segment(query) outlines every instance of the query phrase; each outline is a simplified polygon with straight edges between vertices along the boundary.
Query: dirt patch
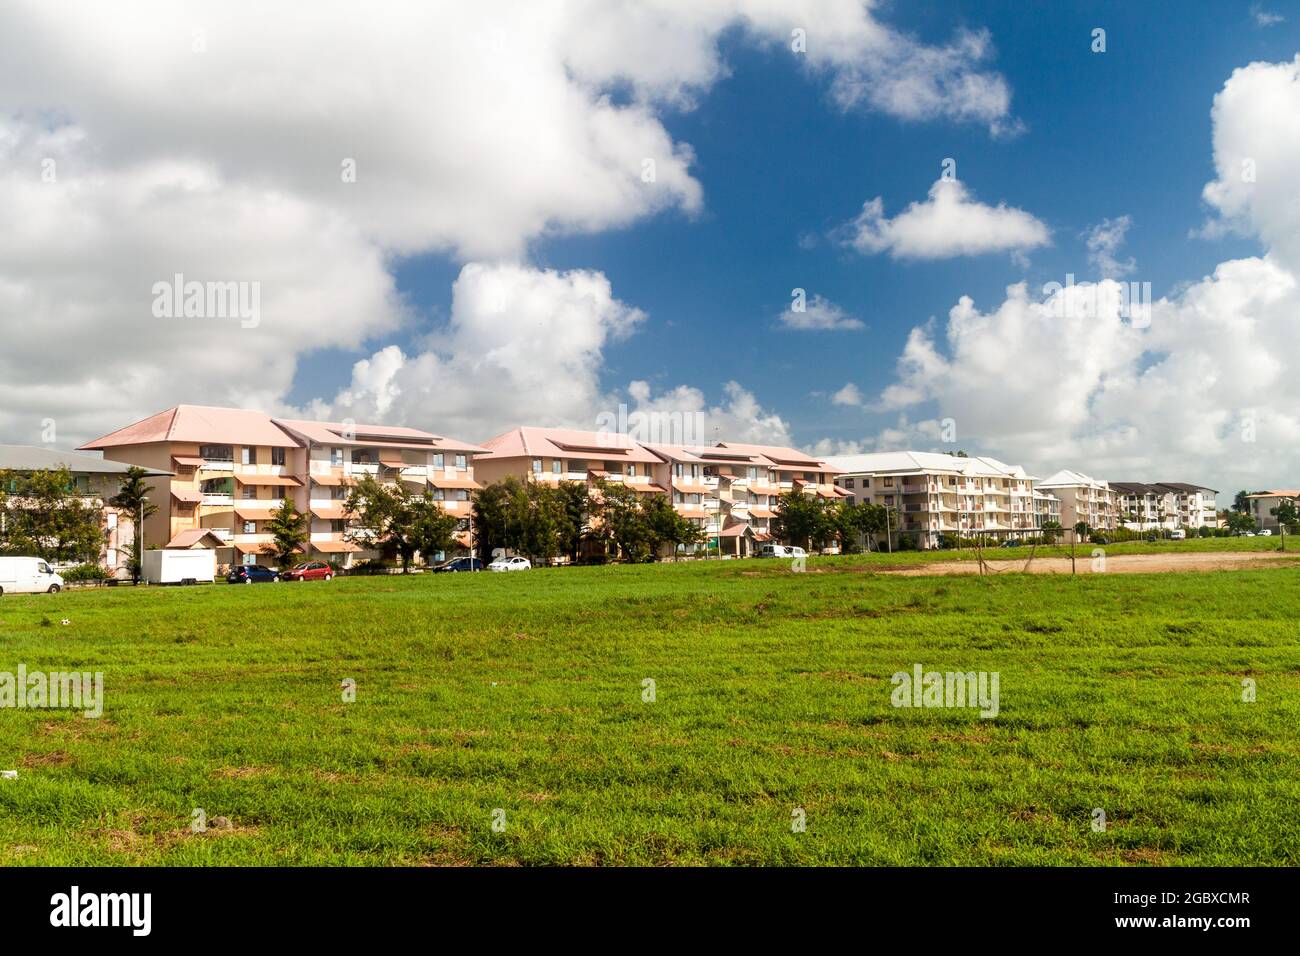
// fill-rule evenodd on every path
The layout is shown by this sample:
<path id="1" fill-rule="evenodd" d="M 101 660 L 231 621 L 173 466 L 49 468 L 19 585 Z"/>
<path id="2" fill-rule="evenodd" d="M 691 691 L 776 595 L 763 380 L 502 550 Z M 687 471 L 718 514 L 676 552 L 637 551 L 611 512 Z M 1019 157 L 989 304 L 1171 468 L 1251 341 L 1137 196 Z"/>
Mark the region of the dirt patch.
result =
<path id="1" fill-rule="evenodd" d="M 1300 562 L 1300 554 L 1289 552 L 1206 552 L 1175 554 L 1113 555 L 1105 559 L 1104 570 L 1094 570 L 1091 551 L 1079 553 L 1073 565 L 1077 574 L 1107 573 L 1150 573 L 1196 571 L 1239 570 L 1275 565 L 1279 562 L 1293 564 Z M 1031 563 L 1022 558 L 985 561 L 992 574 L 1008 573 L 1071 574 L 1070 558 L 1035 558 Z M 974 561 L 951 561 L 895 568 L 880 568 L 877 573 L 915 576 L 979 574 L 979 564 Z"/>

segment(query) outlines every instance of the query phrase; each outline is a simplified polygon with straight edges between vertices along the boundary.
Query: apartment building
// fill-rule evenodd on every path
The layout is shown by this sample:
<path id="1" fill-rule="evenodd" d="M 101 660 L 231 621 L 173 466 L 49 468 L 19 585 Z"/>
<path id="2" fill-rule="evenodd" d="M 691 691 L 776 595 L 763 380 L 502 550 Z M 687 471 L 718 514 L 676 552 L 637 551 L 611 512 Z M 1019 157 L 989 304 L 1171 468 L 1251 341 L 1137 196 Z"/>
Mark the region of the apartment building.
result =
<path id="1" fill-rule="evenodd" d="M 1270 512 L 1285 502 L 1290 502 L 1300 510 L 1300 490 L 1268 490 L 1247 495 L 1249 513 L 1256 523 L 1259 530 L 1269 530 L 1276 534 L 1280 528 L 1280 521 Z"/>
<path id="2" fill-rule="evenodd" d="M 433 486 L 435 496 L 451 494 L 448 511 L 464 511 L 468 523 L 468 490 L 474 486 L 471 458 L 481 447 L 414 429 L 351 423 L 328 423 L 275 419 L 259 411 L 181 404 L 81 446 L 102 451 L 106 459 L 153 468 L 170 475 L 150 480 L 157 513 L 146 521 L 146 540 L 162 546 L 183 544 L 210 532 L 224 544 L 217 549 L 219 564 L 271 562 L 261 549 L 272 540 L 266 525 L 286 497 L 311 518 L 310 538 L 303 555 L 350 565 L 353 561 L 376 556 L 347 541 L 343 506 L 349 482 L 366 473 L 416 493 Z"/>
<path id="3" fill-rule="evenodd" d="M 772 522 L 777 515 L 780 495 L 795 491 L 828 499 L 848 498 L 847 493 L 837 487 L 834 480 L 840 470 L 829 462 L 788 447 L 727 442 L 691 449 L 703 463 L 703 483 L 711 488 L 719 518 L 718 538 L 714 545 L 724 553 L 739 557 L 751 556 L 761 544 L 775 540 Z"/>
<path id="4" fill-rule="evenodd" d="M 1118 516 L 1124 526 L 1134 530 L 1197 530 L 1202 527 L 1217 528 L 1216 490 L 1192 484 L 1176 482 L 1163 482 L 1151 483 L 1114 481 L 1109 483 L 1118 496 Z"/>
<path id="5" fill-rule="evenodd" d="M 1061 503 L 1061 525 L 1067 529 L 1073 529 L 1080 521 L 1085 522 L 1090 529 L 1115 529 L 1119 524 L 1120 506 L 1119 494 L 1106 482 L 1072 470 L 1063 469 L 1043 480 L 1036 482 L 1035 487 L 1058 498 Z"/>
<path id="6" fill-rule="evenodd" d="M 71 491 L 78 497 L 101 511 L 105 543 L 99 562 L 113 577 L 126 578 L 129 573 L 129 563 L 134 543 L 136 516 L 115 507 L 108 503 L 117 493 L 130 466 L 98 457 L 36 446 L 0 445 L 0 472 L 10 472 L 17 476 L 25 476 L 37 471 L 56 471 L 65 468 L 70 472 L 72 481 Z M 164 479 L 170 473 L 151 469 L 148 474 L 151 479 Z M 11 494 L 17 490 L 17 481 L 11 478 L 10 486 L 2 489 Z"/>
<path id="7" fill-rule="evenodd" d="M 1033 490 L 1034 520 L 1034 527 L 1039 530 L 1050 526 L 1064 527 L 1061 522 L 1061 500 L 1052 494 L 1036 488 Z"/>
<path id="8" fill-rule="evenodd" d="M 1034 479 L 1020 466 L 1007 464 L 989 457 L 968 457 L 928 452 L 903 451 L 832 457 L 826 461 L 840 471 L 836 483 L 857 502 L 884 506 L 891 514 L 892 530 L 910 537 L 919 548 L 937 548 L 945 535 L 967 537 L 984 534 L 1000 538 L 1018 538 L 1032 533 L 1039 523 L 1034 496 Z"/>
<path id="9" fill-rule="evenodd" d="M 778 495 L 795 489 L 829 498 L 841 496 L 833 482 L 834 469 L 821 460 L 787 447 L 720 442 L 705 446 L 682 446 L 639 442 L 617 433 L 579 431 L 521 426 L 483 442 L 488 452 L 474 459 L 480 480 L 486 483 L 511 475 L 547 482 L 613 480 L 646 494 L 670 494 L 677 512 L 702 527 L 711 536 L 703 549 L 741 557 L 751 555 L 761 543 L 771 540 Z"/>

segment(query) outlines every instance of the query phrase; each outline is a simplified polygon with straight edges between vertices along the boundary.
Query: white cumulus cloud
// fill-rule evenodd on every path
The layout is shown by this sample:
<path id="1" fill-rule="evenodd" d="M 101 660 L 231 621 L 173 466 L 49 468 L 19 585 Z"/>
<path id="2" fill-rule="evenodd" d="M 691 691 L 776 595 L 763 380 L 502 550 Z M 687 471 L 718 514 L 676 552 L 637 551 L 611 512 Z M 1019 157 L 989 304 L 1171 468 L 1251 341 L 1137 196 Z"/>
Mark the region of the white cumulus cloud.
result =
<path id="1" fill-rule="evenodd" d="M 974 199 L 960 180 L 939 179 L 930 189 L 927 200 L 913 203 L 893 218 L 885 217 L 883 198 L 877 197 L 865 203 L 860 214 L 842 230 L 843 241 L 863 254 L 889 253 L 893 258 L 930 260 L 1001 252 L 1022 253 L 1047 244 L 1050 234 L 1046 225 L 1028 212 L 1001 204 L 989 206 Z"/>

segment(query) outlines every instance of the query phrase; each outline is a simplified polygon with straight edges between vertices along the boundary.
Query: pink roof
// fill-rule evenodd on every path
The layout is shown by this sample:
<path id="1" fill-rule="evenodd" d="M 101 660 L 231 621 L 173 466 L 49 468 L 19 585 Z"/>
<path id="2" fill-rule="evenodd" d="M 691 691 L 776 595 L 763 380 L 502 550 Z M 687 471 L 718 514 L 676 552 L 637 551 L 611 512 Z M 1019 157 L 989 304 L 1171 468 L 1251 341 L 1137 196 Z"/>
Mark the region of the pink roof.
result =
<path id="1" fill-rule="evenodd" d="M 384 426 L 361 423 L 335 423 L 300 420 L 274 419 L 278 425 L 317 444 L 342 444 L 438 451 L 449 450 L 473 453 L 486 450 L 471 443 L 404 426 Z M 350 434 L 352 438 L 344 438 L 344 434 Z"/>
<path id="2" fill-rule="evenodd" d="M 619 461 L 658 464 L 660 459 L 638 443 L 622 435 L 612 433 L 520 426 L 484 442 L 487 453 L 478 457 L 489 460 L 523 457 L 531 458 L 542 457 L 591 460 L 608 458 Z"/>
<path id="3" fill-rule="evenodd" d="M 804 468 L 836 474 L 842 470 L 828 464 L 824 461 L 792 448 L 781 446 L 774 446 L 728 442 L 718 442 L 715 447 L 726 452 L 753 455 L 761 458 L 772 465 L 784 468 Z"/>
<path id="4" fill-rule="evenodd" d="M 192 405 L 179 405 L 80 446 L 83 450 L 154 443 L 171 442 L 289 447 L 296 447 L 298 443 L 264 413 L 252 410 Z"/>
<path id="5" fill-rule="evenodd" d="M 693 449 L 682 446 L 656 443 L 643 443 L 644 446 L 665 460 L 673 462 L 694 463 L 700 463 L 704 460 L 699 455 L 700 449 Z"/>

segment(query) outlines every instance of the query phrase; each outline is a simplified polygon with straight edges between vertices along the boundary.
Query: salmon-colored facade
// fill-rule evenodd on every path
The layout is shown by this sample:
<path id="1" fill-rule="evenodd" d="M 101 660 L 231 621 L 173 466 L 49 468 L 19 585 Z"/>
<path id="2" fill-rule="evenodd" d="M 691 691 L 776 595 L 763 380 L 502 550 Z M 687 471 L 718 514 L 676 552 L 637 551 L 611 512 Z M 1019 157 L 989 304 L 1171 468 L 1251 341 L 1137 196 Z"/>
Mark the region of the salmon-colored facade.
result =
<path id="1" fill-rule="evenodd" d="M 271 562 L 261 549 L 272 540 L 266 524 L 285 498 L 291 498 L 299 511 L 310 516 L 310 539 L 303 556 L 334 561 L 346 567 L 358 559 L 375 556 L 349 541 L 343 507 L 349 482 L 365 474 L 421 493 L 427 486 L 448 511 L 464 519 L 462 545 L 468 547 L 469 492 L 476 488 L 471 458 L 481 447 L 416 429 L 351 423 L 330 423 L 274 418 L 257 411 L 182 404 L 81 446 L 102 452 L 107 459 L 173 472 L 172 478 L 153 478 L 151 501 L 159 510 L 146 521 L 146 540 L 162 547 L 186 531 L 210 529 L 225 545 L 217 549 L 219 564 Z"/>

